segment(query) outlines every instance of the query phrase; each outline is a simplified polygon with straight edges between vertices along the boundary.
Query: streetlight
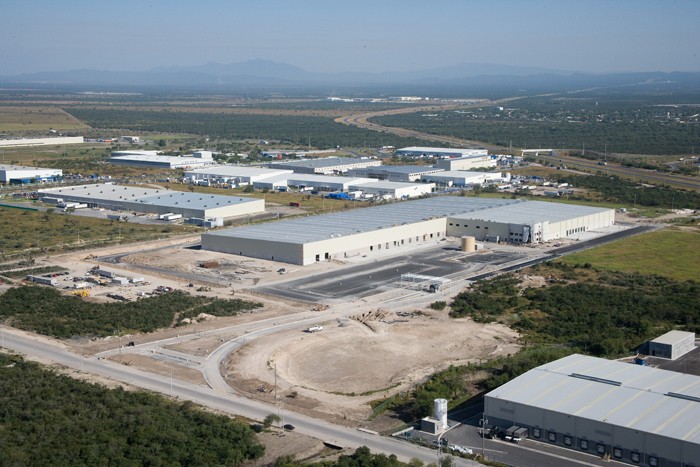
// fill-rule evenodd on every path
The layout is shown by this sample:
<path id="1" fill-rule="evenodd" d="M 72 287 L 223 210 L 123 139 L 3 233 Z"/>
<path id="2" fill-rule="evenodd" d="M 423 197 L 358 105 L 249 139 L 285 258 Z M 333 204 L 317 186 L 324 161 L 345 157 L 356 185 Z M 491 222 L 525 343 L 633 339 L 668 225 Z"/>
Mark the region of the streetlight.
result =
<path id="1" fill-rule="evenodd" d="M 482 445 L 482 459 L 485 459 L 485 430 L 488 423 L 488 419 L 486 417 L 485 413 L 482 413 L 482 417 L 479 422 L 481 427 Z"/>

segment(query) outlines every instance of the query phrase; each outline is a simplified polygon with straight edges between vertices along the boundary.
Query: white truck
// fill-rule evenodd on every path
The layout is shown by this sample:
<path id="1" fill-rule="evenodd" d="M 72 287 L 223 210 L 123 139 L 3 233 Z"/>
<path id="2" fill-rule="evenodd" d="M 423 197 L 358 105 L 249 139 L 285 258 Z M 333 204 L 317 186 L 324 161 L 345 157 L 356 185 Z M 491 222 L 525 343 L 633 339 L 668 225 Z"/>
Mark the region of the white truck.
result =
<path id="1" fill-rule="evenodd" d="M 323 327 L 318 325 L 314 325 L 316 326 L 312 326 L 307 329 L 307 332 L 312 333 L 319 332 L 323 330 Z"/>

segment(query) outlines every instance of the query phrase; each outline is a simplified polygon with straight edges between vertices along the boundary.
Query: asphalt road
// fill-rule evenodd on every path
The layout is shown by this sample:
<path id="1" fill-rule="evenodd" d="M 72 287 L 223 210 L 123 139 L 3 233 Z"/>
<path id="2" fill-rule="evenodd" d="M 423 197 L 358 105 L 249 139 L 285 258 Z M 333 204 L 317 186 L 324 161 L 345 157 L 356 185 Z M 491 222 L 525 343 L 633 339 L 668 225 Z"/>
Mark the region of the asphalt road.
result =
<path id="1" fill-rule="evenodd" d="M 60 364 L 73 369 L 103 377 L 184 400 L 189 400 L 215 410 L 256 420 L 261 420 L 271 413 L 278 413 L 278 409 L 272 405 L 230 394 L 223 394 L 209 388 L 194 385 L 164 376 L 149 373 L 102 359 L 83 358 L 68 351 L 59 344 L 53 345 L 40 340 L 8 332 L 2 330 L 2 347 Z M 284 422 L 293 424 L 298 432 L 337 445 L 354 449 L 363 445 L 378 453 L 393 454 L 405 461 L 415 457 L 427 463 L 437 461 L 435 451 L 396 439 L 369 434 L 355 429 L 332 424 L 291 412 L 283 412 Z M 479 464 L 459 458 L 455 458 L 457 465 L 467 466 L 478 466 Z"/>

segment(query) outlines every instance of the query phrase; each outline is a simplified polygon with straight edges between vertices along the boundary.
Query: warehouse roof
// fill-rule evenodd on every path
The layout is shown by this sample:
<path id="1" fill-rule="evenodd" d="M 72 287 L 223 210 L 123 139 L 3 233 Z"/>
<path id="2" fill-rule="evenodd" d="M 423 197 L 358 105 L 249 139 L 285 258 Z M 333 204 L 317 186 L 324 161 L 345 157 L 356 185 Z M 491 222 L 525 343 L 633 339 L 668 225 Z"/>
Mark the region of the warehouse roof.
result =
<path id="1" fill-rule="evenodd" d="M 358 179 L 361 180 L 371 180 L 372 183 L 363 182 L 362 184 L 357 185 L 352 185 L 352 187 L 361 190 L 365 188 L 395 190 L 408 188 L 415 187 L 419 187 L 426 188 L 434 187 L 434 184 L 430 183 L 414 182 L 416 183 L 408 182 L 398 182 L 382 180 L 372 179 Z"/>
<path id="2" fill-rule="evenodd" d="M 450 148 L 428 147 L 406 147 L 404 148 L 397 149 L 397 152 L 422 152 L 427 154 L 432 153 L 460 153 L 475 151 L 483 151 L 483 149 L 477 148 Z"/>
<path id="3" fill-rule="evenodd" d="M 206 235 L 212 235 L 236 238 L 256 239 L 300 244 L 368 232 L 400 225 L 414 223 L 435 218 L 443 218 L 453 214 L 474 210 L 481 210 L 509 204 L 522 204 L 524 201 L 498 199 L 463 197 L 449 197 L 445 196 L 421 200 L 404 202 L 369 208 L 346 211 L 325 215 L 293 219 L 259 225 L 210 232 Z M 328 199 L 325 203 L 331 208 L 333 201 Z"/>
<path id="4" fill-rule="evenodd" d="M 490 222 L 497 222 L 517 224 L 529 224 L 543 222 L 547 221 L 551 223 L 555 222 L 559 222 L 577 217 L 606 212 L 611 209 L 605 208 L 568 204 L 536 201 L 527 201 L 516 206 L 511 205 L 507 205 L 485 211 L 477 212 L 461 213 L 450 217 L 457 219 L 479 220 Z"/>
<path id="5" fill-rule="evenodd" d="M 434 174 L 430 174 L 430 177 L 441 178 L 453 178 L 476 179 L 482 179 L 487 174 L 492 176 L 495 172 L 487 172 L 465 171 L 442 171 Z M 497 174 L 500 176 L 500 172 Z"/>
<path id="6" fill-rule="evenodd" d="M 192 209 L 209 209 L 260 200 L 249 198 L 245 198 L 237 196 L 228 196 L 176 191 L 117 185 L 106 183 L 40 190 L 41 193 L 52 195 L 60 195 L 66 197 L 88 198 L 101 201 L 130 202 L 168 207 L 174 207 Z"/>
<path id="7" fill-rule="evenodd" d="M 315 168 L 332 167 L 336 166 L 363 163 L 376 162 L 368 159 L 340 157 L 325 157 L 327 158 L 310 159 L 287 162 L 279 162 L 273 163 L 277 166 L 303 167 L 306 168 Z"/>
<path id="8" fill-rule="evenodd" d="M 36 167 L 28 166 L 10 165 L 4 164 L 0 164 L 0 170 L 7 171 L 16 170 L 20 170 L 24 171 L 29 170 L 42 170 L 61 171 L 61 169 L 47 168 Z"/>
<path id="9" fill-rule="evenodd" d="M 387 172 L 394 173 L 411 174 L 427 172 L 441 172 L 444 170 L 442 169 L 431 166 L 405 165 L 401 166 L 397 166 L 387 165 L 389 166 L 371 167 L 367 168 L 368 171 L 373 172 Z"/>
<path id="10" fill-rule="evenodd" d="M 697 422 L 700 418 L 700 377 L 696 376 L 627 363 L 574 354 L 533 369 L 488 393 L 485 397 L 503 400 L 632 429 L 700 444 L 700 426 Z"/>
<path id="11" fill-rule="evenodd" d="M 214 166 L 206 168 L 185 171 L 185 175 L 196 174 L 200 174 L 227 177 L 249 177 L 270 176 L 293 173 L 293 170 L 273 169 L 260 167 L 244 166 L 223 165 L 221 166 Z"/>

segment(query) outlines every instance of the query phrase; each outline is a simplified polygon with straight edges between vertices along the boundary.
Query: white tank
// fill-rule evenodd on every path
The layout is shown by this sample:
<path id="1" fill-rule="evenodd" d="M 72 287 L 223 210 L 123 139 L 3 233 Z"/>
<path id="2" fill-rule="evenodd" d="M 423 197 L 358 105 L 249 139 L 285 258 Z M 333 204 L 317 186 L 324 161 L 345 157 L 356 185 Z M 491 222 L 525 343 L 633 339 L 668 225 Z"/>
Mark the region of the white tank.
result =
<path id="1" fill-rule="evenodd" d="M 445 399 L 434 399 L 434 418 L 438 420 L 438 430 L 444 430 L 448 428 L 447 419 L 448 405 L 448 401 Z"/>

